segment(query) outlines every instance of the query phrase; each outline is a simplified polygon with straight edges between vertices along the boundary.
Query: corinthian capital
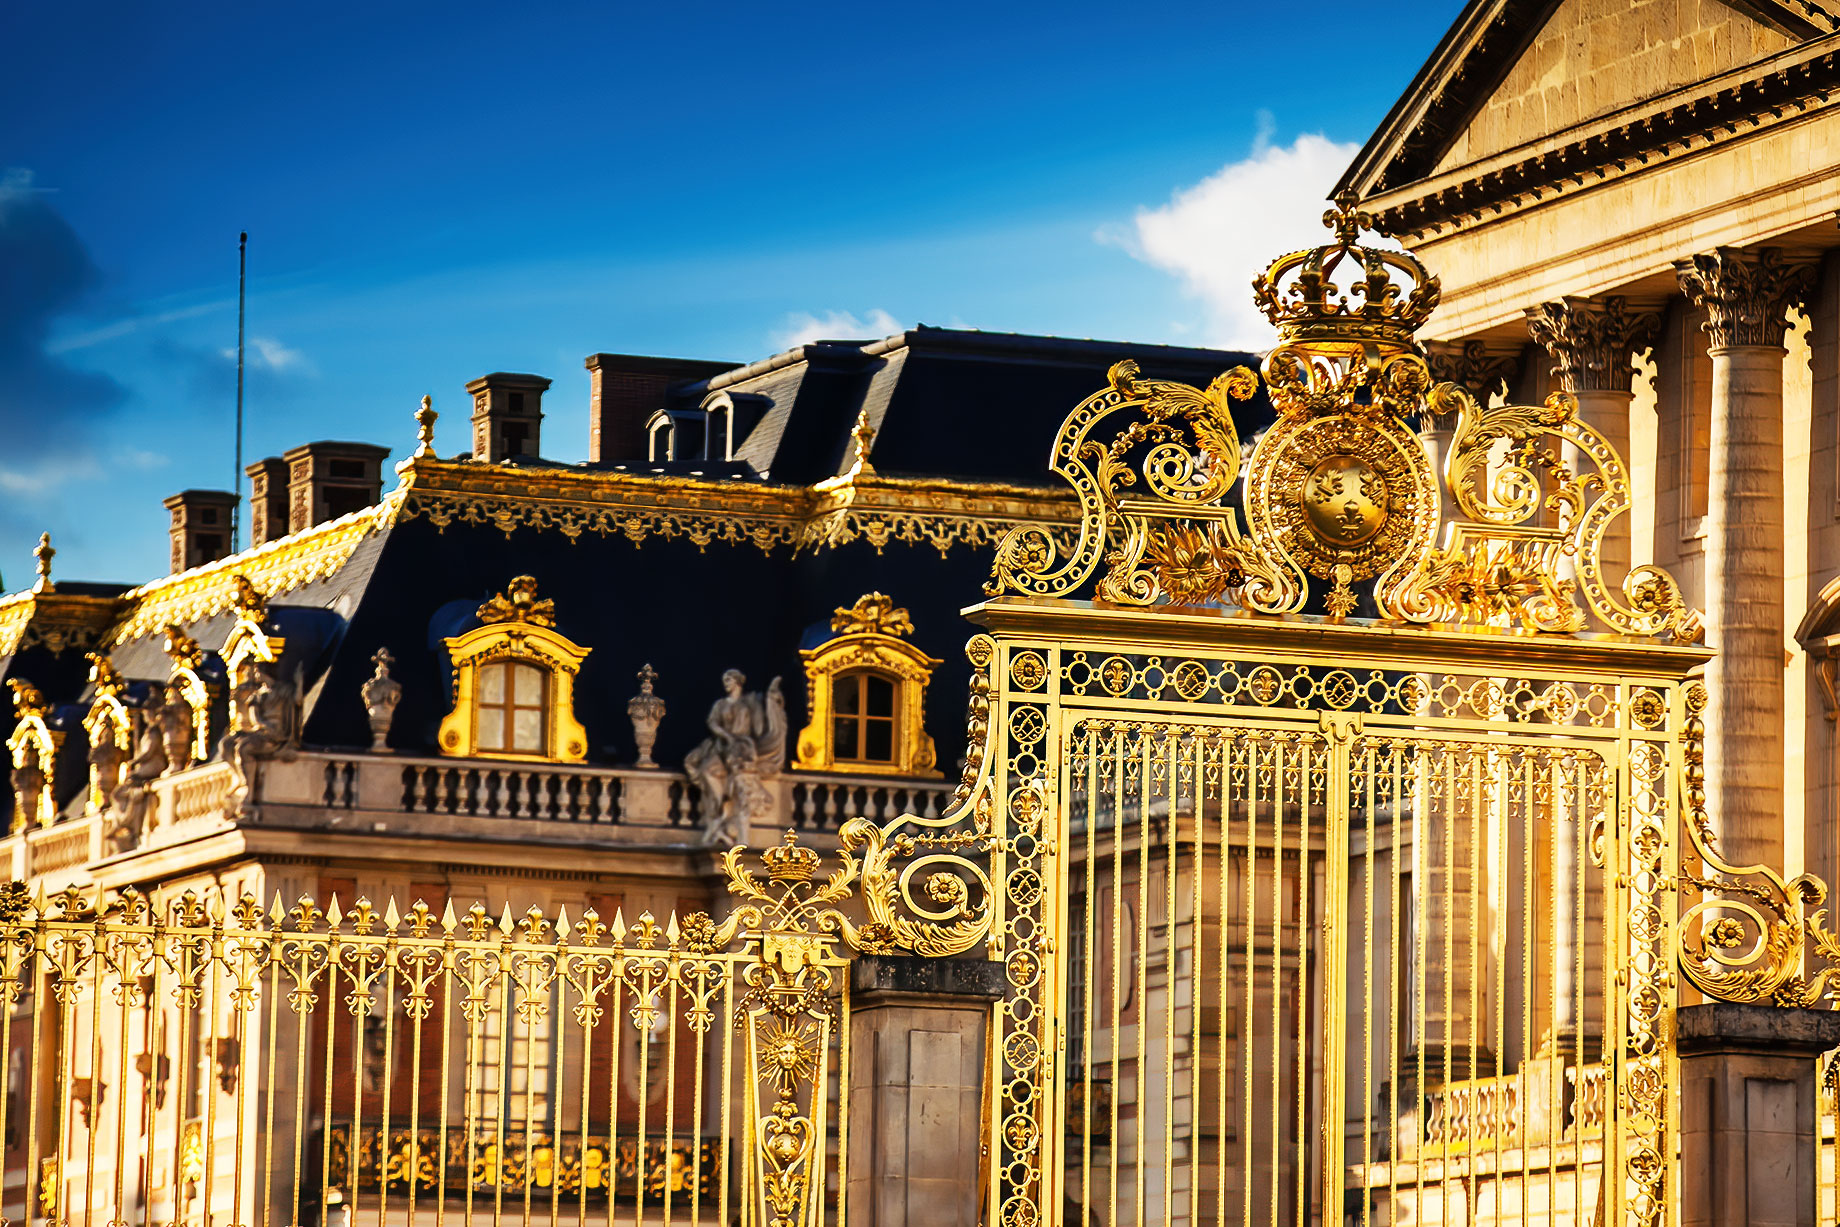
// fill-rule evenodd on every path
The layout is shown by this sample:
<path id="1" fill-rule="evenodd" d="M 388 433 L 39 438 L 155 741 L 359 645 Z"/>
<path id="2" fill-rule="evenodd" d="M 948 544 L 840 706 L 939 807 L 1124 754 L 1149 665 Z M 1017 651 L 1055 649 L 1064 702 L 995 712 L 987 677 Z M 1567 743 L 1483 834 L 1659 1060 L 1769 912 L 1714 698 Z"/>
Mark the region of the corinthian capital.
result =
<path id="1" fill-rule="evenodd" d="M 1704 326 L 1715 347 L 1781 347 L 1787 327 L 1787 309 L 1804 298 L 1814 279 L 1814 265 L 1786 265 L 1778 249 L 1764 248 L 1750 250 L 1722 247 L 1677 263 L 1678 282 L 1689 301 L 1705 308 L 1709 316 Z"/>
<path id="2" fill-rule="evenodd" d="M 1660 327 L 1656 312 L 1631 312 L 1624 298 L 1612 295 L 1599 301 L 1572 299 L 1541 304 L 1527 311 L 1529 334 L 1554 360 L 1553 372 L 1566 392 L 1597 391 L 1631 392 L 1634 353 L 1653 339 Z"/>
<path id="3" fill-rule="evenodd" d="M 1479 401 L 1484 402 L 1498 389 L 1505 393 L 1518 373 L 1519 363 L 1517 353 L 1492 353 L 1481 339 L 1473 339 L 1462 342 L 1428 342 L 1426 347 L 1429 370 L 1436 381 L 1453 383 L 1467 391 Z"/>

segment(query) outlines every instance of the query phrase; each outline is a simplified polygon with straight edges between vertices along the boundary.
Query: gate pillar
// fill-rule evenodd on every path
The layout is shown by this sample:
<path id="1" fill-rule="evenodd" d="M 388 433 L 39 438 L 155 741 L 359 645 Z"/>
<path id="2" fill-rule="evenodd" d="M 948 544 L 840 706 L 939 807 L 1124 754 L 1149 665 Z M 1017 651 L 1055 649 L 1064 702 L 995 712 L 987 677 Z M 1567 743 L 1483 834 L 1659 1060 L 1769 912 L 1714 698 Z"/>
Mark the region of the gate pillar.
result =
<path id="1" fill-rule="evenodd" d="M 1005 993 L 1001 963 L 897 956 L 863 956 L 851 968 L 850 1150 L 845 1178 L 846 1222 L 863 1227 L 976 1227 L 984 1184 L 982 1148 L 991 1005 Z"/>
<path id="2" fill-rule="evenodd" d="M 1681 1008 L 1676 1016 L 1682 1091 L 1682 1227 L 1813 1227 L 1816 1221 L 1817 1107 L 1817 1067 L 1819 1055 L 1840 1046 L 1840 1014 L 1829 1011 L 1720 1003 Z"/>

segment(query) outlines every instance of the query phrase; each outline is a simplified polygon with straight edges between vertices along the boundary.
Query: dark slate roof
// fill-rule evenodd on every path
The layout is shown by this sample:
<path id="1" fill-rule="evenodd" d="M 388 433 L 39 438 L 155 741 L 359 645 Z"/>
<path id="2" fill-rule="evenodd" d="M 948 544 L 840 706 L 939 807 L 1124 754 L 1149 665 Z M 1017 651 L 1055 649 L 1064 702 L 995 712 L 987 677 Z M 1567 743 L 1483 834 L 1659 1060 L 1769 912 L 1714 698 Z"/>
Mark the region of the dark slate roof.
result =
<path id="1" fill-rule="evenodd" d="M 555 600 L 558 630 L 591 650 L 576 682 L 576 713 L 590 736 L 589 760 L 622 763 L 635 757 L 625 704 L 637 690 L 636 671 L 649 662 L 668 708 L 654 754 L 673 766 L 700 740 L 724 670 L 739 667 L 755 690 L 782 676 L 792 734 L 806 723 L 806 697 L 798 648 L 825 635 L 832 612 L 870 591 L 883 591 L 912 613 L 915 645 L 943 661 L 929 691 L 926 720 L 947 776 L 964 751 L 966 605 L 980 600 L 990 564 L 989 550 L 891 543 L 880 554 L 866 541 L 801 553 L 717 542 L 700 551 L 688 540 L 650 537 L 638 546 L 619 532 L 570 538 L 557 531 L 454 520 L 443 529 L 424 516 L 380 525 L 333 574 L 269 597 L 272 629 L 288 638 L 284 666 L 297 669 L 306 699 L 305 741 L 312 746 L 363 747 L 371 740 L 360 692 L 378 647 L 389 648 L 404 692 L 390 740 L 401 751 L 433 754 L 438 723 L 450 707 L 451 679 L 442 640 L 474 624 L 472 611 L 522 573 L 536 577 L 541 596 Z M 623 464 L 627 473 L 682 473 L 693 467 L 744 482 L 806 485 L 848 469 L 853 425 L 865 408 L 877 431 L 871 461 L 883 475 L 1058 487 L 1045 465 L 1058 424 L 1079 401 L 1104 387 L 1108 367 L 1125 357 L 1139 361 L 1143 375 L 1204 385 L 1224 369 L 1256 359 L 1244 353 L 920 328 L 877 341 L 819 342 L 673 389 L 673 408 L 693 410 L 715 392 L 760 397 L 761 415 L 730 464 Z M 170 669 L 158 635 L 150 633 L 112 649 L 115 667 L 129 679 L 165 679 Z M 209 652 L 221 647 L 233 620 L 224 612 L 184 627 Z M 60 672 L 57 701 L 85 701 L 79 655 Z M 1248 436 L 1271 420 L 1262 392 L 1236 416 Z M 556 467 L 522 462 L 501 466 L 514 485 L 517 471 Z M 82 752 L 80 730 L 66 745 Z"/>
<path id="2" fill-rule="evenodd" d="M 735 450 L 737 456 L 776 481 L 812 482 L 847 470 L 852 457 L 850 431 L 864 409 L 876 434 L 871 459 L 878 472 L 1028 484 L 1051 481 L 1044 462 L 1059 424 L 1077 403 L 1103 387 L 1108 367 L 1125 358 L 1135 359 L 1146 376 L 1204 385 L 1232 364 L 1256 362 L 1252 355 L 1227 351 L 920 327 L 893 336 L 869 341 L 820 341 L 674 390 L 675 408 L 694 408 L 716 390 L 760 395 L 772 406 Z M 1268 419 L 1261 393 L 1240 424 L 1247 431 L 1264 425 Z"/>

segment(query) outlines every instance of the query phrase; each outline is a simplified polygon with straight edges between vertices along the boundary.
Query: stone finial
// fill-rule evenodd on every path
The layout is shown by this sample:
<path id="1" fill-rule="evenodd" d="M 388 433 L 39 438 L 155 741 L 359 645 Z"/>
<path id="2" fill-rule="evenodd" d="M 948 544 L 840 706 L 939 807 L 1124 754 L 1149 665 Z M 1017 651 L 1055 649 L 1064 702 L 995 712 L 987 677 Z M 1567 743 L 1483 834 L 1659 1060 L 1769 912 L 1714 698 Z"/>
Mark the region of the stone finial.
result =
<path id="1" fill-rule="evenodd" d="M 1635 352 L 1646 346 L 1659 332 L 1661 318 L 1655 312 L 1630 311 L 1623 296 L 1609 296 L 1599 302 L 1583 299 L 1569 299 L 1541 304 L 1527 311 L 1529 335 L 1554 359 L 1553 372 L 1566 392 L 1602 391 L 1631 392 Z"/>
<path id="2" fill-rule="evenodd" d="M 875 474 L 875 470 L 869 459 L 877 433 L 876 428 L 869 422 L 867 406 L 860 413 L 851 433 L 853 454 L 852 474 L 858 476 L 871 476 Z"/>
<path id="3" fill-rule="evenodd" d="M 1678 284 L 1686 298 L 1709 313 L 1704 326 L 1714 347 L 1781 347 L 1786 332 L 1788 308 L 1804 299 L 1814 281 L 1815 265 L 1786 265 L 1778 248 L 1744 249 L 1722 247 L 1677 263 Z"/>
<path id="4" fill-rule="evenodd" d="M 380 647 L 371 658 L 375 667 L 374 675 L 361 686 L 361 697 L 366 709 L 373 738 L 371 752 L 384 752 L 387 748 L 387 738 L 393 722 L 394 713 L 402 697 L 402 685 L 389 674 L 394 658 L 387 648 Z"/>
<path id="5" fill-rule="evenodd" d="M 41 535 L 38 545 L 33 552 L 36 563 L 36 577 L 32 591 L 36 593 L 44 593 L 56 591 L 51 578 L 51 562 L 57 551 L 51 544 L 49 533 L 44 531 Z"/>
<path id="6" fill-rule="evenodd" d="M 658 727 L 667 710 L 664 700 L 654 693 L 654 683 L 657 675 L 648 662 L 637 674 L 640 681 L 640 692 L 629 700 L 627 708 L 633 727 L 638 756 L 636 763 L 638 767 L 652 769 L 659 766 L 652 757 Z"/>
<path id="7" fill-rule="evenodd" d="M 432 407 L 432 397 L 424 394 L 419 410 L 414 414 L 418 430 L 418 445 L 414 455 L 419 457 L 433 454 L 433 433 L 438 414 Z"/>

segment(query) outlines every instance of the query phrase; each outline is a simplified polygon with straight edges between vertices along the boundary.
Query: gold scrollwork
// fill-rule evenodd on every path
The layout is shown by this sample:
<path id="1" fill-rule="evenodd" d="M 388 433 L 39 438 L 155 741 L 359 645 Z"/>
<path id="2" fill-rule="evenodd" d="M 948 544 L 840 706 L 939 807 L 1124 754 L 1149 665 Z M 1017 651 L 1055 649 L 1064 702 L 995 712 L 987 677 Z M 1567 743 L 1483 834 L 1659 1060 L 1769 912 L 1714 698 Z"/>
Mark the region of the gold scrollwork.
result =
<path id="1" fill-rule="evenodd" d="M 1218 549 L 1231 556 L 1238 540 L 1237 516 L 1219 502 L 1240 476 L 1241 447 L 1229 403 L 1252 397 L 1257 379 L 1247 367 L 1232 368 L 1203 390 L 1170 381 L 1140 380 L 1136 363 L 1126 360 L 1112 366 L 1108 389 L 1084 400 L 1062 424 L 1051 453 L 1051 468 L 1069 481 L 1081 503 L 1082 521 L 1078 538 L 1064 563 L 1054 537 L 1038 525 L 1022 525 L 1003 539 L 987 591 L 1049 596 L 1071 591 L 1092 575 L 1103 557 L 1108 567 L 1098 586 L 1103 599 L 1146 605 L 1163 591 L 1155 566 L 1141 566 L 1161 518 L 1193 518 L 1204 532 L 1218 527 Z M 1141 483 L 1146 494 L 1128 497 L 1124 491 Z"/>
<path id="2" fill-rule="evenodd" d="M 1360 246 L 1354 239 L 1371 219 L 1345 199 L 1326 218 L 1336 237 L 1323 247 L 1278 257 L 1255 283 L 1255 297 L 1280 332 L 1260 371 L 1278 419 L 1244 458 L 1228 402 L 1250 399 L 1260 382 L 1246 367 L 1231 370 L 1205 389 L 1140 379 L 1129 361 L 1113 367 L 1109 388 L 1080 403 L 1063 423 L 1051 456 L 1052 468 L 1071 484 L 1083 510 L 1078 542 L 1065 559 L 1046 533 L 1031 525 L 1014 529 L 1000 546 L 987 593 L 1042 597 L 1070 596 L 1105 565 L 1092 590 L 1097 599 L 1121 604 L 1232 604 L 1259 615 L 1298 615 L 1315 599 L 1338 620 L 1358 607 L 1353 584 L 1371 581 L 1374 606 L 1382 620 L 1564 634 L 1585 630 L 1590 617 L 1611 633 L 1695 640 L 1702 625 L 1667 572 L 1644 564 L 1617 578 L 1604 574 L 1604 542 L 1631 505 L 1628 467 L 1605 438 L 1578 417 L 1574 398 L 1559 392 L 1540 405 L 1484 407 L 1453 383 L 1434 383 L 1413 335 L 1439 300 L 1438 281 L 1407 253 Z M 1441 483 L 1428 446 L 1410 422 L 1456 418 Z M 1230 493 L 1244 471 L 1244 528 Z M 1457 514 L 1438 541 L 1446 490 Z M 1338 289 L 1338 269 L 1354 269 L 1354 278 Z"/>
<path id="3" fill-rule="evenodd" d="M 1684 818 L 1680 881 L 1683 909 L 1677 928 L 1677 957 L 1682 972 L 1696 988 L 1715 1000 L 1806 1007 L 1830 1005 L 1840 998 L 1840 940 L 1828 923 L 1828 885 L 1808 872 L 1788 880 L 1767 865 L 1735 866 L 1720 855 L 1706 810 L 1703 713 L 1708 699 L 1703 685 L 1694 682 L 1686 691 L 1681 788 Z"/>

